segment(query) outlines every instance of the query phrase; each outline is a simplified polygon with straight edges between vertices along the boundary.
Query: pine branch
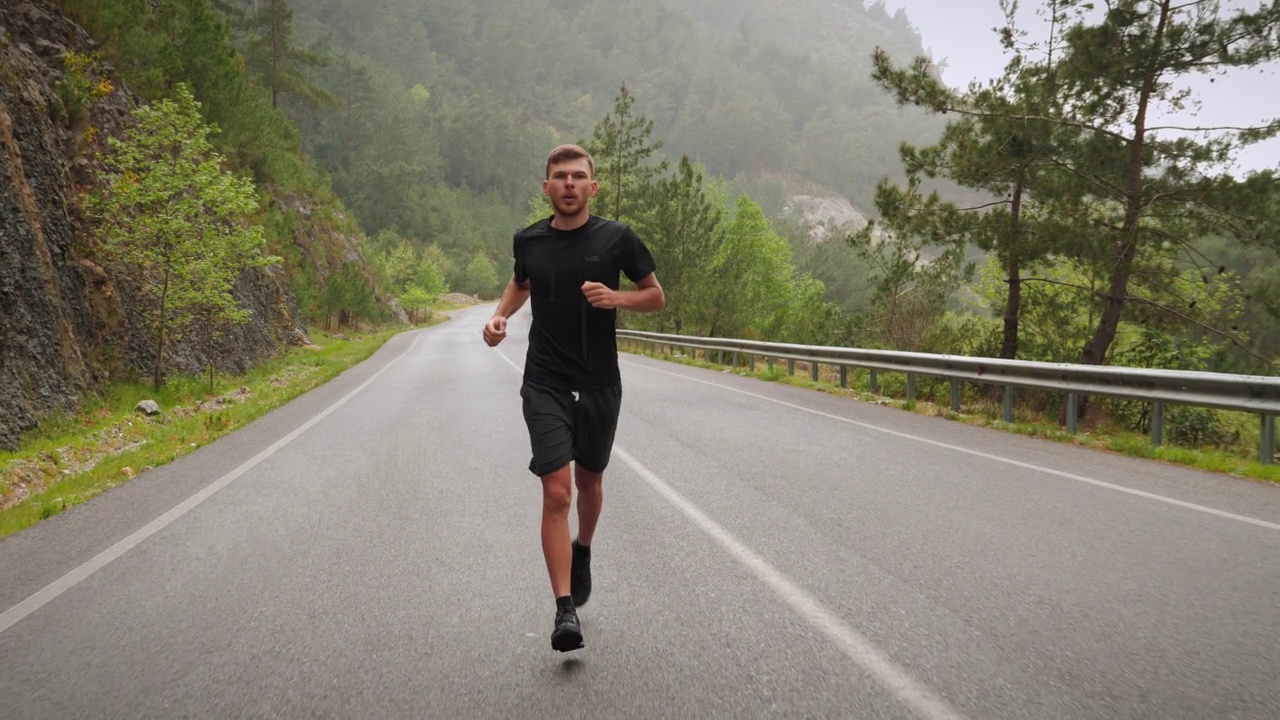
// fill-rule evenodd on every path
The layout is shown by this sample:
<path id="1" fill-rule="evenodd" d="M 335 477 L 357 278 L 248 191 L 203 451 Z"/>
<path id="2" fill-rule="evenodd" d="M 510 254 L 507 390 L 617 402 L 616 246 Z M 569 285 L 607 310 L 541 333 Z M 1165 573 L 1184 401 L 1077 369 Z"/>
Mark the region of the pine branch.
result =
<path id="1" fill-rule="evenodd" d="M 1172 126 L 1159 126 L 1146 128 L 1146 132 L 1152 132 L 1164 130 L 1173 130 L 1189 132 L 1206 132 L 1227 131 L 1250 132 L 1262 131 L 1280 128 L 1280 122 L 1272 122 L 1265 125 L 1248 127 L 1232 126 L 1194 127 Z"/>
<path id="2" fill-rule="evenodd" d="M 1257 353 L 1232 334 L 1190 317 L 1179 311 L 1154 301 L 1136 296 L 1126 296 L 1124 301 L 1130 301 L 1151 306 L 1169 314 L 1177 317 L 1190 324 L 1208 331 L 1227 340 L 1255 358 L 1271 366 L 1273 361 Z M 1099 291 L 1079 284 L 1060 281 L 1048 278 L 1030 277 L 1025 277 L 1020 280 L 1024 284 L 1037 282 L 1067 287 L 1084 291 L 1096 296 L 1102 295 Z"/>
<path id="3" fill-rule="evenodd" d="M 1132 142 L 1130 138 L 1118 132 L 1081 121 L 1026 114 L 1022 115 L 1011 115 L 968 110 L 953 106 L 940 106 L 933 108 L 945 113 L 952 112 L 963 115 L 983 119 L 995 119 L 1028 122 L 1040 122 L 1090 131 L 1104 135 L 1127 143 Z"/>
<path id="4" fill-rule="evenodd" d="M 1023 283 L 1036 283 L 1036 282 L 1066 287 L 1084 291 L 1096 295 L 1100 294 L 1094 289 L 1083 285 L 1056 280 L 1050 278 L 1032 277 L 1024 277 L 1019 281 Z"/>
<path id="5" fill-rule="evenodd" d="M 968 212 L 985 209 L 992 207 L 1003 205 L 1011 205 L 1011 200 L 1001 200 L 981 205 L 961 208 L 956 208 L 957 211 L 964 212 Z"/>
<path id="6" fill-rule="evenodd" d="M 1168 314 L 1178 317 L 1184 321 L 1225 339 L 1251 356 L 1265 364 L 1269 367 L 1273 366 L 1274 361 L 1261 355 L 1249 347 L 1237 337 L 1228 332 L 1191 318 L 1176 310 L 1149 299 L 1133 296 L 1127 296 L 1124 300 L 1148 305 Z"/>
<path id="7" fill-rule="evenodd" d="M 1116 196 L 1123 197 L 1127 195 L 1126 191 L 1094 174 L 1090 175 L 1085 174 L 1071 165 L 1051 157 L 1050 162 L 1055 166 L 1064 169 L 1088 183 L 1093 184 L 1110 191 Z"/>

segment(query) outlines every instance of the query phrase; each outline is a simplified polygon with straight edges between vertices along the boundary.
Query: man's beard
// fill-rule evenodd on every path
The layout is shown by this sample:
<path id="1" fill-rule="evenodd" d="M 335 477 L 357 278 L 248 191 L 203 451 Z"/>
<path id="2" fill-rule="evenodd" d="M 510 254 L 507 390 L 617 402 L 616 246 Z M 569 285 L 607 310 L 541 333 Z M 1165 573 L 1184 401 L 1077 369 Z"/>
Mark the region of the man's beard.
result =
<path id="1" fill-rule="evenodd" d="M 575 216 L 588 211 L 589 207 L 589 200 L 584 196 L 578 196 L 573 207 L 567 207 L 563 205 L 556 198 L 550 198 L 554 210 L 557 215 L 566 216 Z"/>

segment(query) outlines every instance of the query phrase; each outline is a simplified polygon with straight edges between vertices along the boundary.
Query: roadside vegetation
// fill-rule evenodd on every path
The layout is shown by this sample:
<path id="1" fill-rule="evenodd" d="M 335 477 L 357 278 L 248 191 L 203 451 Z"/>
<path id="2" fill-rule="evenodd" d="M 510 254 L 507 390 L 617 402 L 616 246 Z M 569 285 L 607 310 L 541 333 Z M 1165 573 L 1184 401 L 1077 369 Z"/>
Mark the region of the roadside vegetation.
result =
<path id="1" fill-rule="evenodd" d="M 112 385 L 100 397 L 89 401 L 81 412 L 48 420 L 14 452 L 0 452 L 0 537 L 7 536 L 89 500 L 150 469 L 172 462 L 238 429 L 328 381 L 366 359 L 392 337 L 407 330 L 430 327 L 446 320 L 443 313 L 436 312 L 415 327 L 399 325 L 332 334 L 320 329 L 311 329 L 312 345 L 289 349 L 277 358 L 241 376 L 214 375 L 211 383 L 209 375 L 170 375 L 158 392 L 149 381 Z M 136 408 L 143 400 L 154 400 L 161 412 L 151 416 Z M 437 305 L 440 310 L 456 309 L 459 305 L 453 303 Z"/>

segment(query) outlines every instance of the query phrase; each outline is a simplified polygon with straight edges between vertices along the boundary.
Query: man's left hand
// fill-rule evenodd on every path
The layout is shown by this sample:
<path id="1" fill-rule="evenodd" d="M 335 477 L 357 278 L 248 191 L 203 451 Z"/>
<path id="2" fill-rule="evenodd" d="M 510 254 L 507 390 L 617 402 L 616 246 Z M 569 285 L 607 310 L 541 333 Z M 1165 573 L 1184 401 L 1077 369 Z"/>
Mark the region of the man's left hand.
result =
<path id="1" fill-rule="evenodd" d="M 589 303 L 595 308 L 608 310 L 616 308 L 618 300 L 616 291 L 601 283 L 588 281 L 583 284 L 582 290 Z"/>

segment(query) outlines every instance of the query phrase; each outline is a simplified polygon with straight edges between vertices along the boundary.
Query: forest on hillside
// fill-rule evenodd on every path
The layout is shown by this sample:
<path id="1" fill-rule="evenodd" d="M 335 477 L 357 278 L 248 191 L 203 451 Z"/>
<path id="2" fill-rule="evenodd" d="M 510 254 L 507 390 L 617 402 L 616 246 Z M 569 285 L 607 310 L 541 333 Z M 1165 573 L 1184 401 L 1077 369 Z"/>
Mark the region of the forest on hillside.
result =
<path id="1" fill-rule="evenodd" d="M 392 0 L 375 3 L 296 0 L 298 38 L 337 59 L 307 74 L 319 86 L 334 89 L 346 113 L 293 110 L 307 144 L 370 230 L 433 239 L 456 264 L 476 252 L 503 263 L 506 234 L 493 227 L 467 242 L 448 220 L 457 197 L 434 203 L 434 188 L 465 189 L 512 212 L 522 210 L 546 146 L 589 137 L 625 82 L 632 113 L 648 122 L 657 157 L 672 165 L 685 155 L 728 189 L 724 211 L 735 214 L 734 198 L 747 194 L 789 239 L 800 283 L 813 278 L 831 284 L 847 276 L 880 284 L 878 297 L 863 293 L 882 315 L 877 342 L 915 348 L 947 342 L 945 323 L 921 323 L 920 304 L 957 311 L 960 297 L 997 314 L 1028 290 L 1028 324 L 1039 310 L 1075 305 L 1082 318 L 1044 323 L 1044 327 L 1080 326 L 1069 335 L 1044 340 L 1026 331 L 1022 356 L 1100 362 L 1111 359 L 1127 301 L 1139 326 L 1169 327 L 1221 367 L 1261 367 L 1275 351 L 1267 257 L 1275 241 L 1256 234 L 1233 232 L 1226 204 L 1213 197 L 1185 217 L 1178 198 L 1166 214 L 1148 189 L 1130 193 L 1130 181 L 1163 166 L 1170 193 L 1205 191 L 1254 197 L 1274 205 L 1274 185 L 1262 175 L 1240 187 L 1211 176 L 1210 160 L 1274 131 L 1272 127 L 1196 143 L 1129 126 L 1159 106 L 1177 103 L 1177 77 L 1195 70 L 1251 67 L 1274 58 L 1276 11 L 1270 7 L 1218 22 L 1215 3 L 1130 2 L 1098 23 L 1085 3 L 1057 0 L 1043 4 L 1056 20 L 1050 37 L 1017 39 L 1012 24 L 1008 44 L 1015 58 L 1009 74 L 981 92 L 965 94 L 942 86 L 929 63 L 916 63 L 922 43 L 904 13 L 887 14 L 882 3 L 798 3 L 782 11 L 771 3 L 704 0 L 636 5 L 606 0 L 544 0 L 528 3 Z M 849 197 L 905 241 L 897 246 L 862 243 L 861 263 L 843 249 L 816 250 L 777 211 L 799 182 Z M 1116 205 L 1115 232 L 1132 235 L 1150 218 L 1163 224 L 1161 242 L 1109 238 L 1067 214 Z M 394 82 L 390 90 L 421 122 L 381 125 L 379 109 L 353 94 L 378 82 Z M 1119 126 L 1119 133 L 1067 133 L 1051 123 L 1018 133 L 982 114 L 1019 113 L 1039 115 L 1091 127 Z M 985 226 L 933 223 L 923 187 L 945 180 L 954 212 L 981 218 Z M 1046 267 L 1042 286 L 1011 275 L 1025 264 L 1056 260 L 1059 248 L 1092 262 Z M 1113 68 L 1094 58 L 1117 35 L 1146 38 Z M 965 351 L 1017 355 L 1013 329 L 1003 328 L 998 345 L 981 332 Z M 991 233 L 1016 221 L 1016 234 L 1044 241 L 1010 258 L 1012 240 Z M 1083 180 L 1069 170 L 1106 155 L 1113 176 Z M 906 308 L 887 309 L 878 301 L 929 283 Z M 1023 144 L 1023 178 L 1007 166 L 1010 137 Z M 360 159 L 391 136 L 395 163 Z M 977 170 L 945 167 L 962 152 L 976 152 Z M 1091 64 L 1099 75 L 1089 78 L 1055 70 Z M 1018 209 L 978 201 L 1018 194 Z M 941 135 L 945 110 L 963 113 L 969 124 L 952 122 Z M 391 206 L 399 193 L 401 207 L 364 207 L 362 195 Z M 1147 55 L 1163 44 L 1171 51 L 1156 66 Z M 1069 286 L 1086 292 L 1085 297 L 1060 297 Z M 974 328 L 950 329 L 958 337 L 974 338 Z M 1126 161 L 1135 151 L 1145 156 L 1136 167 Z M 356 128 L 380 130 L 364 140 Z M 1225 42 L 1235 53 L 1214 57 Z M 846 300 L 838 310 L 861 313 Z M 977 151 L 958 144 L 986 141 Z M 966 214 L 965 205 L 992 210 Z M 1170 234 L 1185 245 L 1169 249 Z M 1154 82 L 1144 96 L 1142 77 Z"/>
<path id="2" fill-rule="evenodd" d="M 1011 59 L 1006 75 L 964 90 L 943 85 L 906 13 L 887 13 L 883 3 L 796 1 L 785 8 L 764 0 L 625 3 L 615 0 L 290 0 L 130 0 L 121 4 L 62 0 L 62 5 L 106 37 L 131 83 L 147 97 L 162 97 L 176 80 L 192 83 L 224 152 L 262 185 L 323 198 L 362 232 L 369 269 L 318 277 L 294 261 L 300 303 L 327 318 L 336 306 L 356 317 L 377 318 L 368 301 L 377 291 L 413 309 L 447 289 L 492 297 L 509 274 L 511 232 L 547 211 L 537 192 L 546 151 L 559 142 L 584 142 L 597 157 L 603 188 L 595 211 L 633 223 L 655 250 L 670 301 L 664 314 L 624 320 L 659 330 L 1054 361 L 1123 364 L 1272 374 L 1280 342 L 1279 209 L 1275 168 L 1241 177 L 1217 169 L 1235 153 L 1280 131 L 1276 124 L 1209 130 L 1152 126 L 1145 118 L 1186 101 L 1183 82 L 1190 73 L 1240 71 L 1280 60 L 1280 10 L 1267 4 L 1229 14 L 1215 1 L 1124 0 L 1102 14 L 1079 0 L 1044 0 L 1036 7 L 1051 21 L 1043 37 L 1024 33 L 1011 19 L 1003 41 Z M 875 220 L 859 231 L 815 243 L 805 223 L 782 209 L 795 194 L 845 197 Z M 268 235 L 285 233 L 290 216 L 268 214 Z"/>
<path id="3" fill-rule="evenodd" d="M 776 218 L 791 193 L 808 190 L 846 196 L 869 212 L 875 185 L 885 175 L 902 175 L 890 136 L 924 142 L 936 137 L 943 125 L 924 111 L 899 107 L 870 81 L 870 50 L 883 45 L 908 58 L 921 52 L 920 42 L 905 17 L 855 3 L 839 6 L 839 23 L 795 7 L 785 14 L 797 32 L 780 36 L 776 24 L 742 22 L 743 7 L 772 8 L 769 3 L 621 3 L 610 0 L 545 0 L 525 3 L 449 0 L 387 0 L 375 3 L 294 0 L 290 42 L 325 62 L 296 64 L 306 83 L 330 92 L 337 105 L 317 104 L 309 93 L 284 93 L 280 103 L 302 132 L 304 147 L 332 176 L 334 188 L 372 235 L 387 231 L 438 246 L 449 262 L 445 275 L 464 293 L 488 290 L 470 282 L 486 275 L 466 272 L 480 254 L 496 264 L 506 263 L 508 231 L 522 220 L 531 194 L 536 194 L 541 160 L 554 144 L 584 140 L 610 108 L 624 83 L 635 100 L 635 112 L 651 120 L 663 157 L 674 163 L 685 154 L 730 184 L 733 195 L 748 193 Z M 854 32 L 817 41 L 802 36 L 803 26 L 851 26 Z M 851 65 L 838 58 L 855 51 L 859 60 Z M 824 3 L 800 3 L 817 11 Z M 250 28 L 239 43 L 247 48 Z"/>

